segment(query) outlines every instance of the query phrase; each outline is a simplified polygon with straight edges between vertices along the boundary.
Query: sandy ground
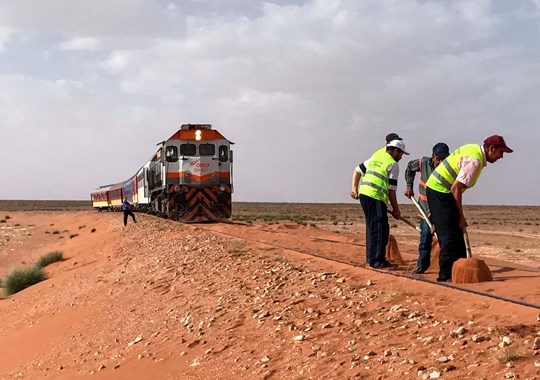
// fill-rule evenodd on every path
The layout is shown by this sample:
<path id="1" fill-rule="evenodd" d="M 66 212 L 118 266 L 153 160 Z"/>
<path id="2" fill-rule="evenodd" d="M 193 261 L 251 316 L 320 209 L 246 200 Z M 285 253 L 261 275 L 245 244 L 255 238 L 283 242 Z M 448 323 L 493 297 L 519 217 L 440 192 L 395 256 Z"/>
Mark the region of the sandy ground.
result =
<path id="1" fill-rule="evenodd" d="M 49 279 L 0 301 L 0 379 L 426 379 L 540 379 L 540 259 L 537 233 L 525 231 L 471 231 L 474 254 L 484 256 L 496 281 L 478 284 L 466 284 L 464 288 L 538 306 L 530 307 L 400 276 L 413 269 L 416 251 L 415 234 L 402 225 L 392 229 L 406 264 L 388 274 L 346 264 L 362 265 L 365 254 L 363 236 L 359 231 L 330 231 L 324 228 L 286 224 L 244 226 L 223 224 L 185 225 L 138 214 L 139 223 L 123 227 L 121 213 L 60 212 L 8 212 L 11 218 L 0 225 L 0 276 L 3 280 L 11 269 L 31 265 L 48 252 L 61 251 L 67 260 L 45 267 Z M 433 269 L 418 279 L 432 280 L 437 276 Z"/>

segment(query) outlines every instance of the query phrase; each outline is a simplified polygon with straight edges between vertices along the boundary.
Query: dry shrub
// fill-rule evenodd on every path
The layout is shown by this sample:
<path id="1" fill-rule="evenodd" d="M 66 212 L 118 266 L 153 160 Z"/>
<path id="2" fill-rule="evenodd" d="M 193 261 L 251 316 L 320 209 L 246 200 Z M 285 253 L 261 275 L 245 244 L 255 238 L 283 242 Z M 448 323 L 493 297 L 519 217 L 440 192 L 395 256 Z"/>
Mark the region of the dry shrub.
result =
<path id="1" fill-rule="evenodd" d="M 41 268 L 34 266 L 35 267 L 20 269 L 15 269 L 10 272 L 6 278 L 4 286 L 7 294 L 10 295 L 14 294 L 26 288 L 42 281 L 47 278 L 45 274 Z"/>
<path id="2" fill-rule="evenodd" d="M 523 358 L 523 354 L 513 349 L 508 349 L 501 351 L 496 359 L 500 362 L 499 363 L 503 365 L 509 363 L 514 362 Z"/>
<path id="3" fill-rule="evenodd" d="M 63 253 L 59 251 L 55 251 L 47 254 L 41 257 L 36 264 L 36 267 L 41 268 L 43 268 L 55 262 L 62 261 L 64 261 Z"/>

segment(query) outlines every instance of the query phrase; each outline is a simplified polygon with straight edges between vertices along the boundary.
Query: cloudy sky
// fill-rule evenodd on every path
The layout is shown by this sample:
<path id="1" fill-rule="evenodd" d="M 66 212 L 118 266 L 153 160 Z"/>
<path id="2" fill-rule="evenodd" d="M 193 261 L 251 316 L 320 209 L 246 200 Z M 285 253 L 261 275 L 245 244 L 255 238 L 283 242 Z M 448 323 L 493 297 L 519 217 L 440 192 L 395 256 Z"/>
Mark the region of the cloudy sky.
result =
<path id="1" fill-rule="evenodd" d="M 477 185 L 463 196 L 467 204 L 539 205 L 538 147 L 540 131 L 540 0 L 493 1 L 483 0 L 129 0 L 2 0 L 0 7 L 0 137 L 1 178 L 0 199 L 87 199 L 95 187 L 128 179 L 155 152 L 156 144 L 172 135 L 182 123 L 210 123 L 235 144 L 235 201 L 319 202 L 353 202 L 349 196 L 352 169 L 381 146 L 388 131 L 401 134 L 411 155 L 401 161 L 400 195 L 406 189 L 403 175 L 408 160 L 430 154 L 432 145 L 443 140 L 453 149 L 468 143 L 478 143 L 491 134 L 502 134 L 515 152 L 485 169 Z"/>

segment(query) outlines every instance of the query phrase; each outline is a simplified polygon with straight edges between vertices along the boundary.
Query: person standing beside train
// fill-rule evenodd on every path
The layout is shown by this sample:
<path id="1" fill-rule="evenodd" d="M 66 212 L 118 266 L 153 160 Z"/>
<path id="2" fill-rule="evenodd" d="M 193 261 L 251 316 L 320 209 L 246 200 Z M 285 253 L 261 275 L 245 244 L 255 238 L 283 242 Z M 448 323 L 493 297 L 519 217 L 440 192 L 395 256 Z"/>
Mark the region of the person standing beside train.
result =
<path id="1" fill-rule="evenodd" d="M 392 207 L 391 214 L 396 219 L 400 219 L 401 215 L 396 194 L 399 171 L 398 163 L 404 154 L 409 154 L 405 149 L 405 145 L 402 140 L 395 139 L 388 143 L 384 151 L 379 150 L 372 155 L 370 159 L 359 165 L 353 174 L 351 197 L 355 199 L 360 199 L 366 222 L 366 259 L 369 265 L 374 268 L 396 267 L 386 260 L 386 248 L 389 238 L 389 225 L 387 213 L 387 205 L 389 201 Z M 359 186 L 355 189 L 355 177 L 362 178 Z"/>
<path id="2" fill-rule="evenodd" d="M 127 226 L 128 216 L 131 216 L 134 223 L 137 223 L 135 216 L 131 209 L 132 209 L 132 204 L 129 203 L 126 197 L 124 199 L 122 203 L 122 208 L 124 216 L 124 226 Z"/>
<path id="3" fill-rule="evenodd" d="M 433 171 L 445 158 L 449 156 L 449 148 L 447 144 L 439 142 L 432 149 L 432 153 L 431 157 L 423 156 L 418 159 L 412 160 L 408 163 L 405 173 L 405 177 L 407 188 L 404 195 L 410 199 L 415 196 L 413 188 L 415 176 L 416 172 L 420 172 L 420 176 L 418 190 L 418 202 L 428 216 L 430 214 L 426 191 L 426 182 Z M 424 219 L 421 219 L 420 225 L 419 256 L 416 267 L 413 271 L 413 274 L 423 274 L 430 267 L 431 261 L 431 247 L 433 240 L 433 231 L 430 231 L 428 224 Z"/>
<path id="4" fill-rule="evenodd" d="M 439 258 L 439 275 L 436 281 L 443 282 L 451 281 L 451 275 L 454 262 L 461 258 L 466 258 L 466 248 L 463 233 L 468 225 L 463 212 L 462 195 L 465 190 L 474 186 L 487 163 L 493 163 L 502 158 L 504 153 L 510 153 L 514 152 L 506 144 L 502 136 L 494 135 L 485 139 L 483 145 L 477 144 L 469 144 L 461 146 L 449 155 L 433 172 L 426 183 L 428 202 L 441 250 Z"/>

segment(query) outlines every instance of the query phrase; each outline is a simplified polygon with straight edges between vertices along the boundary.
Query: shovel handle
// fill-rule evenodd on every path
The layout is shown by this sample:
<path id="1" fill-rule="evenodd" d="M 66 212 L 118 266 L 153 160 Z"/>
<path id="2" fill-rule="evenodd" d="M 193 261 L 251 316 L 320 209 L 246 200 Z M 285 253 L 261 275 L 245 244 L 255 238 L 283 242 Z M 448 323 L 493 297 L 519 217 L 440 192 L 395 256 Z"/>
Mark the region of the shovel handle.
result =
<path id="1" fill-rule="evenodd" d="M 434 229 L 433 225 L 430 220 L 425 211 L 423 208 L 414 197 L 411 197 L 410 199 L 416 207 L 420 213 L 421 215 L 428 225 L 430 229 Z"/>
<path id="2" fill-rule="evenodd" d="M 428 216 L 423 208 L 414 197 L 409 198 L 411 199 L 413 203 L 416 207 L 420 213 L 423 219 L 425 220 L 434 236 L 436 236 L 436 234 L 434 226 L 431 222 Z"/>
<path id="3" fill-rule="evenodd" d="M 467 258 L 471 258 L 472 256 L 469 240 L 467 231 L 464 227 L 463 232 L 463 234 L 465 243 L 466 253 Z"/>
<path id="4" fill-rule="evenodd" d="M 400 219 L 401 220 L 410 226 L 414 228 L 418 231 L 421 231 L 421 229 L 416 225 L 408 219 L 407 218 L 402 216 Z M 390 213 L 391 213 L 391 211 L 387 209 L 387 212 Z"/>

